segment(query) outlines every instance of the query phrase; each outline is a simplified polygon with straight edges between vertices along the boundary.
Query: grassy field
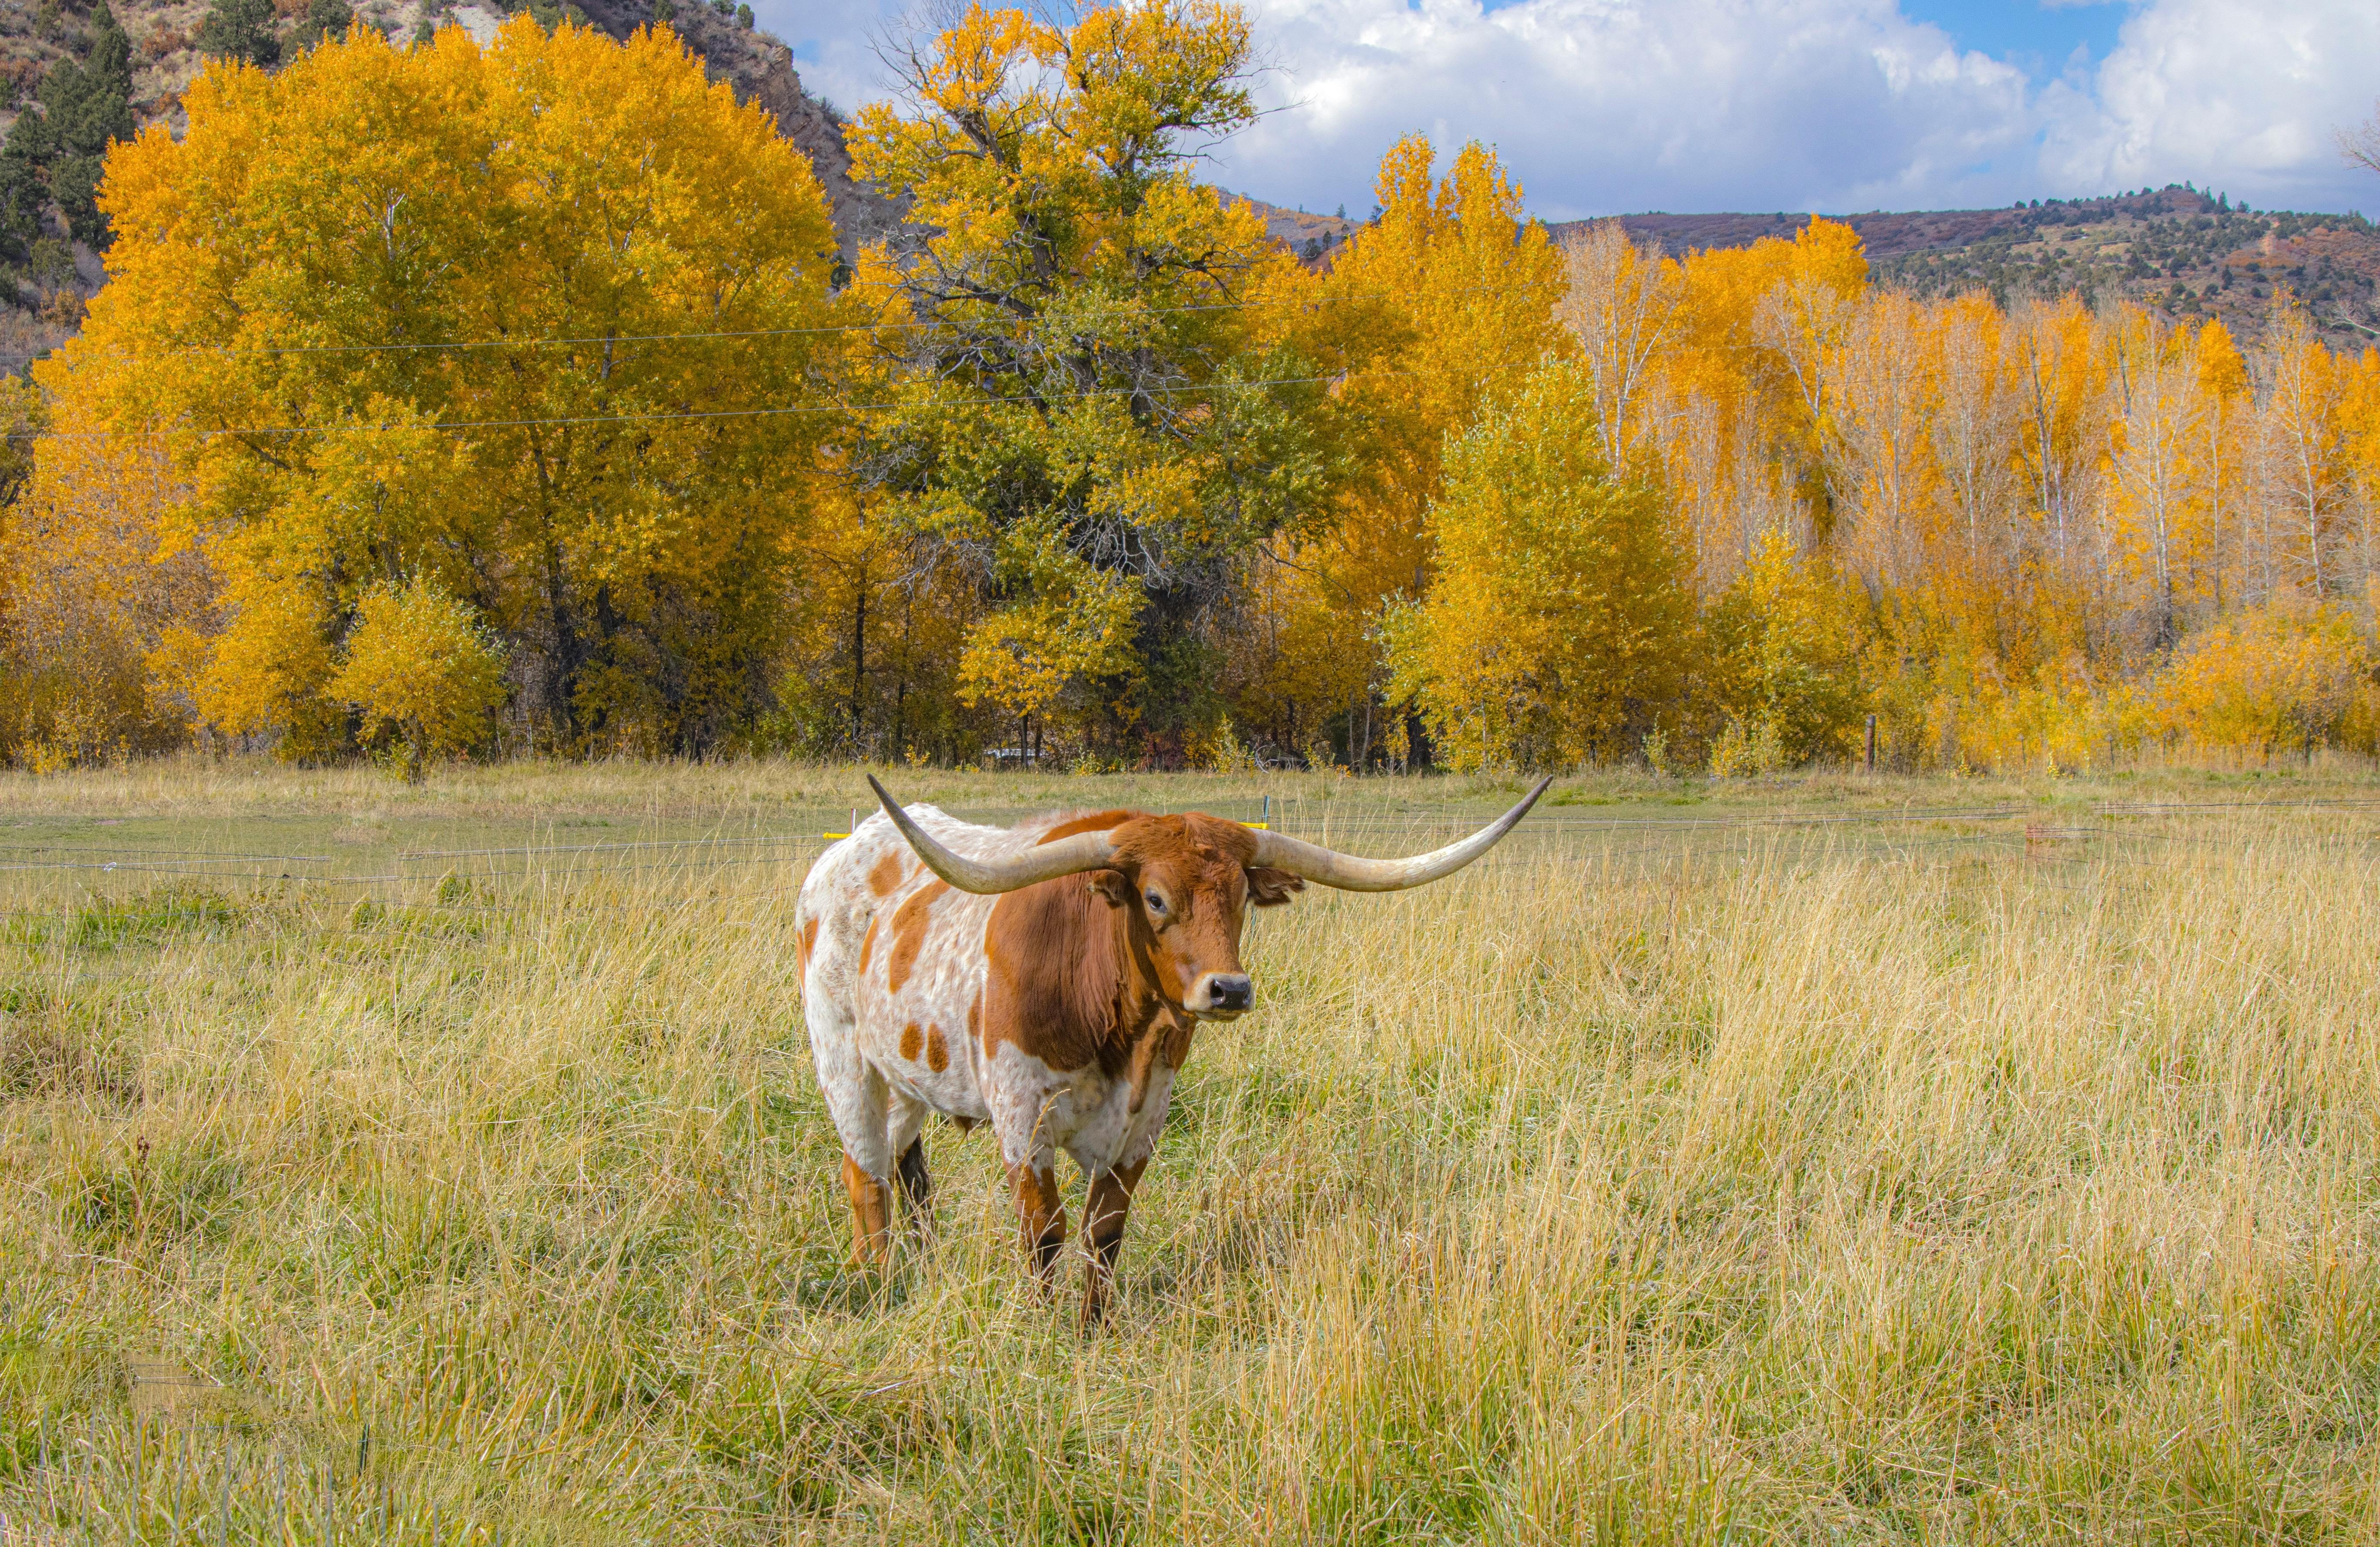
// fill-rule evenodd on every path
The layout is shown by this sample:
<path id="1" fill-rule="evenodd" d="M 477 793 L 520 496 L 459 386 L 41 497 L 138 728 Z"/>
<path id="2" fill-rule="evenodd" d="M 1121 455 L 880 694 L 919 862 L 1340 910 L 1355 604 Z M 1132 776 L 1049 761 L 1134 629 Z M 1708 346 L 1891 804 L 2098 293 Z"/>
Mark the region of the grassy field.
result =
<path id="1" fill-rule="evenodd" d="M 0 1512 L 6 1541 L 772 1542 L 776 1541 L 2370 1541 L 2380 1534 L 2380 784 L 2358 767 L 1922 782 L 1830 776 L 1713 787 L 1618 775 L 1566 781 L 1503 851 L 1439 887 L 1388 898 L 1313 894 L 1249 924 L 1259 1013 L 1202 1033 L 1132 1219 L 1113 1324 L 1090 1337 L 1026 1287 L 990 1135 L 929 1128 L 941 1229 L 884 1275 L 852 1269 L 832 1134 L 812 1085 L 786 925 L 802 869 L 865 797 L 858 771 L 772 765 L 461 769 L 424 784 L 189 761 L 0 784 Z M 903 769 L 896 790 L 987 817 L 1066 804 L 1212 809 L 1376 853 L 1419 848 L 1503 804 L 1515 781 L 991 776 Z"/>

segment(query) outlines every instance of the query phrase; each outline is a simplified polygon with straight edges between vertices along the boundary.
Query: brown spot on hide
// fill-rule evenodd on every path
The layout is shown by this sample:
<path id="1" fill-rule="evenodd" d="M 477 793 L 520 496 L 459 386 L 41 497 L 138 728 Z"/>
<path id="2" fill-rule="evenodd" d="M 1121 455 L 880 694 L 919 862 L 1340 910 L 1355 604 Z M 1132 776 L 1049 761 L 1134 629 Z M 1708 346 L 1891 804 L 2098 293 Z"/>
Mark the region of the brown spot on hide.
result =
<path id="1" fill-rule="evenodd" d="M 924 1042 L 917 1022 L 912 1021 L 905 1024 L 899 1045 L 900 1056 L 905 1062 L 916 1062 Z"/>
<path id="2" fill-rule="evenodd" d="M 1134 1043 L 1123 1069 L 1130 1094 L 1128 1110 L 1135 1115 L 1142 1111 L 1157 1065 L 1177 1071 L 1185 1060 L 1196 1023 L 1196 1016 L 1170 1009 L 1158 1017 L 1149 1033 Z"/>
<path id="3" fill-rule="evenodd" d="M 979 986 L 978 992 L 969 1004 L 967 1015 L 967 1031 L 970 1041 L 980 1044 L 983 1040 L 982 1010 L 983 1007 L 983 991 Z"/>
<path id="4" fill-rule="evenodd" d="M 947 1070 L 949 1061 L 947 1045 L 942 1033 L 938 1025 L 929 1026 L 926 1041 L 926 1062 L 931 1071 L 939 1073 Z"/>
<path id="5" fill-rule="evenodd" d="M 880 920 L 872 917 L 864 937 L 859 959 L 859 970 L 864 974 L 868 969 L 872 950 L 873 940 Z"/>
<path id="6" fill-rule="evenodd" d="M 814 949 L 815 941 L 819 928 L 819 920 L 813 916 L 803 925 L 797 937 L 797 958 L 800 967 L 806 972 L 808 963 Z"/>
<path id="7" fill-rule="evenodd" d="M 893 916 L 893 940 L 888 965 L 888 990 L 897 994 L 913 970 L 926 938 L 932 904 L 952 888 L 945 883 L 938 880 L 914 893 L 904 901 Z"/>
<path id="8" fill-rule="evenodd" d="M 1110 830 L 1136 815 L 1127 810 L 1115 809 L 1069 818 L 1057 825 L 1037 840 L 1037 844 L 1046 844 L 1086 832 Z"/>
<path id="9" fill-rule="evenodd" d="M 879 897 L 888 896 L 896 889 L 902 879 L 905 867 L 898 852 L 888 852 L 879 861 L 868 875 L 868 884 L 872 892 Z"/>

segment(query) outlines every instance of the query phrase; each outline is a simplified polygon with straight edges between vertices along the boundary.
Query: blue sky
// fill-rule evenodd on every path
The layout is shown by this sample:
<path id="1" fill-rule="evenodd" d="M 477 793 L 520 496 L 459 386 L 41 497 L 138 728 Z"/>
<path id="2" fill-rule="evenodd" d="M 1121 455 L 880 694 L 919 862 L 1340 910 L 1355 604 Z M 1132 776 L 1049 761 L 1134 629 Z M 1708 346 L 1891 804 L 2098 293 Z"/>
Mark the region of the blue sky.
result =
<path id="1" fill-rule="evenodd" d="M 2097 4 L 2046 6 L 2028 0 L 1901 0 L 1900 13 L 1915 21 L 1932 23 L 1952 38 L 1961 48 L 1978 51 L 2021 66 L 2036 79 L 2059 74 L 2081 54 L 2092 62 L 2105 59 L 2116 47 L 2119 27 L 2129 11 L 2121 0 Z"/>
<path id="2" fill-rule="evenodd" d="M 1213 180 L 1277 203 L 1366 209 L 1379 156 L 1403 133 L 1425 132 L 1445 151 L 1473 138 L 1493 145 L 1524 185 L 1532 209 L 1553 219 L 1653 209 L 1827 211 L 1974 207 L 2190 181 L 2266 207 L 2380 212 L 2380 178 L 2341 163 L 2335 132 L 2373 114 L 2380 84 L 2380 0 L 2127 0 L 2053 6 L 2020 0 L 1241 0 L 1274 67 L 1262 85 L 1267 118 L 1214 152 Z M 763 24 L 792 43 L 804 82 L 846 109 L 886 90 L 869 35 L 941 0 L 753 0 Z"/>

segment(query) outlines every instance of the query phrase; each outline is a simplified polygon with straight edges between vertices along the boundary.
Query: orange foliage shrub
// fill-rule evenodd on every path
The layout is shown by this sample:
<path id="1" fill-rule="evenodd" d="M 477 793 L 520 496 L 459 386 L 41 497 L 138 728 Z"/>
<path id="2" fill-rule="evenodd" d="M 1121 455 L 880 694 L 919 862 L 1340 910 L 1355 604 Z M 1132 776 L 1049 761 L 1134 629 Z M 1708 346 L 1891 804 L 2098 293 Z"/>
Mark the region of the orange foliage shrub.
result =
<path id="1" fill-rule="evenodd" d="M 2380 728 L 2380 661 L 2368 631 L 2344 608 L 2285 597 L 2214 626 L 2188 640 L 2158 683 L 2168 727 L 2196 746 L 2260 755 L 2332 746 L 2370 754 Z"/>
<path id="2" fill-rule="evenodd" d="M 504 652 L 466 605 L 429 585 L 417 582 L 404 586 L 378 586 L 362 597 L 356 625 L 347 636 L 346 659 L 326 684 L 327 695 L 357 712 L 365 742 L 400 750 L 407 777 L 419 780 L 426 758 L 467 752 L 481 744 L 492 728 L 492 712 L 504 701 Z"/>

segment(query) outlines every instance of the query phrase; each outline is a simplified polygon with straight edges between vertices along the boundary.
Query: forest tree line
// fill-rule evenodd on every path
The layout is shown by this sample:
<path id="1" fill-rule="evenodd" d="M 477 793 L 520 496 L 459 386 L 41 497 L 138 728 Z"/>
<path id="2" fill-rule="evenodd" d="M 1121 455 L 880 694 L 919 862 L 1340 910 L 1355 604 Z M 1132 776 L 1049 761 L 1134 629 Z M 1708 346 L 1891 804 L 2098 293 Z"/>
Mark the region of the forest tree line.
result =
<path id="1" fill-rule="evenodd" d="M 188 91 L 188 132 L 114 139 L 92 199 L 114 237 L 82 335 L 0 390 L 9 499 L 0 530 L 0 754 L 42 767 L 193 744 L 268 746 L 285 757 L 759 753 L 967 763 L 997 751 L 1087 767 L 1231 766 L 1259 756 L 1363 768 L 1555 767 L 1628 760 L 1727 774 L 1846 757 L 1874 714 L 1886 757 L 1906 768 L 2089 763 L 2150 744 L 2257 756 L 2380 736 L 2374 611 L 2380 471 L 2380 354 L 2335 354 L 2294 311 L 2252 339 L 2163 310 L 1879 288 L 1850 228 L 1813 219 L 1791 237 L 1669 260 L 1608 223 L 1556 245 L 1489 151 L 1403 140 L 1382 160 L 1376 216 L 1320 263 L 1303 263 L 1194 175 L 1198 149 L 1252 120 L 1250 28 L 1220 0 L 1139 0 L 1065 25 L 979 8 L 899 55 L 905 91 L 853 117 L 855 173 L 910 197 L 907 239 L 844 266 L 808 163 L 661 27 L 623 42 L 522 17 L 486 50 L 452 27 L 407 46 L 358 30 L 271 70 L 225 60 Z"/>

